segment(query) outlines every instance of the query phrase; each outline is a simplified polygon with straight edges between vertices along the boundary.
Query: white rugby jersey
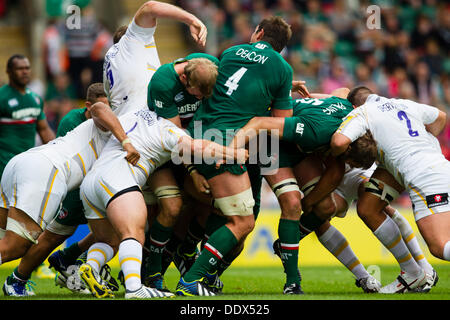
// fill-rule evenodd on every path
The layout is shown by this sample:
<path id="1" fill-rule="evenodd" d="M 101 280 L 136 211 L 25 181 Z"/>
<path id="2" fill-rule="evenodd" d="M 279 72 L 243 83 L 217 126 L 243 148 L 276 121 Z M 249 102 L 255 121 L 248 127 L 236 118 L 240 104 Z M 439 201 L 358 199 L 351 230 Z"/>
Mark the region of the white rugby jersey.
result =
<path id="1" fill-rule="evenodd" d="M 447 161 L 441 151 L 437 140 L 433 135 L 426 131 L 425 125 L 433 123 L 437 119 L 439 112 L 437 108 L 407 100 L 399 99 L 389 99 L 376 95 L 370 95 L 365 104 L 351 112 L 344 120 L 337 132 L 342 134 L 355 141 L 369 130 L 377 143 L 378 153 L 378 160 L 402 185 L 407 186 L 412 179 L 420 174 L 422 168 L 440 164 Z"/>
<path id="2" fill-rule="evenodd" d="M 167 120 L 157 116 L 157 114 L 147 108 L 134 112 L 119 117 L 122 126 L 126 132 L 132 143 L 141 156 L 138 164 L 134 166 L 129 164 L 130 169 L 133 173 L 136 179 L 137 184 L 142 187 L 146 182 L 148 178 L 155 169 L 160 166 L 171 160 L 172 152 L 177 153 L 179 140 L 183 136 L 189 136 L 186 132 Z M 118 158 L 124 158 L 126 154 L 122 147 L 120 142 L 112 135 L 106 144 L 99 158 L 94 165 L 92 170 L 106 166 L 114 160 Z"/>
<path id="3" fill-rule="evenodd" d="M 111 135 L 111 132 L 103 132 L 95 126 L 94 121 L 91 119 L 84 122 L 68 133 L 64 136 L 56 139 L 46 144 L 29 150 L 29 152 L 38 152 L 48 158 L 53 164 L 65 177 L 68 184 L 68 192 L 79 187 L 84 177 L 92 167 L 94 163 L 97 159 L 106 143 Z"/>
<path id="4" fill-rule="evenodd" d="M 143 28 L 137 25 L 133 19 L 128 27 L 127 31 L 120 41 L 109 49 L 106 55 L 103 70 L 104 87 L 112 109 L 116 115 L 123 115 L 132 111 L 137 111 L 147 106 L 147 90 L 149 82 L 153 75 L 160 66 L 160 60 L 158 55 L 154 38 L 156 27 L 152 28 Z"/>

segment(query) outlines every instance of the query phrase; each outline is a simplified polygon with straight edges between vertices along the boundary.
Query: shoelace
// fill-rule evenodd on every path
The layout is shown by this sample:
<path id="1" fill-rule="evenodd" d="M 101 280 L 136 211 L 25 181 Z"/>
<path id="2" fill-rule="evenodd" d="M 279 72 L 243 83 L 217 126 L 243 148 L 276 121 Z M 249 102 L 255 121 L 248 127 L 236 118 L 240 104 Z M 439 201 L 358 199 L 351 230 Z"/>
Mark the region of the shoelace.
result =
<path id="1" fill-rule="evenodd" d="M 28 280 L 25 285 L 25 287 L 27 291 L 31 291 L 34 292 L 34 288 L 36 285 L 36 283 L 31 280 Z"/>

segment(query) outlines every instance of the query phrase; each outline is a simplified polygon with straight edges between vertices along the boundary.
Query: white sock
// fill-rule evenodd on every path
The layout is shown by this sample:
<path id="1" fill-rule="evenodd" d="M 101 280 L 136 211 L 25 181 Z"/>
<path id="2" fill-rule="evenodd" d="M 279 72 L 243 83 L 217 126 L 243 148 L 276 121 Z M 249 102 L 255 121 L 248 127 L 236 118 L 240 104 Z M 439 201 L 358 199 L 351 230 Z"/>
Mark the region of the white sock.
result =
<path id="1" fill-rule="evenodd" d="M 96 272 L 100 272 L 100 269 L 114 257 L 114 251 L 112 247 L 105 243 L 98 242 L 91 246 L 88 251 L 86 264 L 87 262 Z"/>
<path id="2" fill-rule="evenodd" d="M 331 253 L 345 266 L 355 275 L 356 279 L 367 278 L 369 274 L 354 253 L 343 234 L 333 226 L 330 226 L 328 230 L 321 236 L 320 235 L 319 240 L 326 249 Z"/>
<path id="3" fill-rule="evenodd" d="M 396 209 L 393 215 L 392 219 L 398 227 L 402 235 L 402 237 L 405 243 L 413 257 L 416 261 L 427 273 L 432 274 L 433 272 L 433 268 L 430 264 L 425 257 L 411 226 L 407 220 L 407 219 L 402 216 Z"/>
<path id="4" fill-rule="evenodd" d="M 403 240 L 399 229 L 395 223 L 390 217 L 386 216 L 385 221 L 381 224 L 377 230 L 373 232 L 380 242 L 392 253 L 399 264 L 401 269 L 406 272 L 414 276 L 418 275 L 422 272 L 422 268 L 416 263 Z"/>
<path id="5" fill-rule="evenodd" d="M 129 239 L 122 241 L 119 247 L 119 261 L 124 277 L 126 290 L 131 291 L 137 290 L 142 286 L 141 277 L 142 250 L 142 246 L 137 240 L 133 239 Z"/>
<path id="6" fill-rule="evenodd" d="M 0 240 L 4 238 L 6 232 L 7 231 L 1 228 L 0 229 Z"/>
<path id="7" fill-rule="evenodd" d="M 443 258 L 448 261 L 450 261 L 450 241 L 448 241 L 444 246 L 443 254 Z M 1 258 L 0 260 L 0 265 L 1 263 Z"/>

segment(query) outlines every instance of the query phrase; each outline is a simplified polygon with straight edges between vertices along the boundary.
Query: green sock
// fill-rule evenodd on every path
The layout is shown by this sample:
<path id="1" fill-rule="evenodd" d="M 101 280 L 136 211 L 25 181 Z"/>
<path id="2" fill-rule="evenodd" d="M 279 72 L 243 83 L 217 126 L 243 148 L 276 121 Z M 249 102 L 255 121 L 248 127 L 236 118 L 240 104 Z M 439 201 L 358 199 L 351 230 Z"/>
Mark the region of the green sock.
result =
<path id="1" fill-rule="evenodd" d="M 172 228 L 163 226 L 155 218 L 155 220 L 150 230 L 150 237 L 149 246 L 150 252 L 147 259 L 147 263 L 145 267 L 147 275 L 151 275 L 162 271 L 162 257 L 163 251 L 170 238 L 172 234 Z"/>
<path id="2" fill-rule="evenodd" d="M 244 247 L 242 246 L 240 246 L 239 250 L 234 250 L 236 249 L 231 250 L 218 264 L 217 269 L 218 275 L 221 276 L 224 272 L 240 254 L 243 251 Z"/>
<path id="3" fill-rule="evenodd" d="M 312 232 L 313 232 L 319 228 L 325 221 L 319 218 L 314 212 L 309 212 L 311 213 L 303 214 L 301 215 L 300 220 L 298 225 L 300 232 L 300 240 L 301 240 Z"/>
<path id="4" fill-rule="evenodd" d="M 183 253 L 191 254 L 196 251 L 195 250 L 198 244 L 203 238 L 205 233 L 205 229 L 198 223 L 197 219 L 193 219 L 191 223 L 189 225 L 188 231 L 184 240 L 180 246 L 180 251 L 178 251 L 182 254 Z"/>
<path id="5" fill-rule="evenodd" d="M 223 226 L 212 234 L 201 253 L 192 267 L 183 277 L 185 281 L 190 282 L 201 279 L 207 273 L 213 274 L 217 269 L 217 264 L 238 242 L 234 235 L 227 226 Z"/>
<path id="6" fill-rule="evenodd" d="M 227 223 L 227 218 L 218 215 L 213 213 L 211 213 L 208 218 L 206 223 L 205 232 L 206 235 L 211 236 L 214 232 Z"/>
<path id="7" fill-rule="evenodd" d="M 292 220 L 280 219 L 279 223 L 278 232 L 279 237 L 281 246 L 281 258 L 286 276 L 286 284 L 300 283 L 300 280 L 298 268 L 298 259 L 299 243 L 300 239 L 299 222 Z"/>
<path id="8" fill-rule="evenodd" d="M 71 264 L 75 264 L 75 263 L 77 259 L 82 253 L 82 252 L 78 245 L 78 241 L 74 243 L 65 249 L 63 249 L 61 253 L 63 258 L 67 263 Z"/>

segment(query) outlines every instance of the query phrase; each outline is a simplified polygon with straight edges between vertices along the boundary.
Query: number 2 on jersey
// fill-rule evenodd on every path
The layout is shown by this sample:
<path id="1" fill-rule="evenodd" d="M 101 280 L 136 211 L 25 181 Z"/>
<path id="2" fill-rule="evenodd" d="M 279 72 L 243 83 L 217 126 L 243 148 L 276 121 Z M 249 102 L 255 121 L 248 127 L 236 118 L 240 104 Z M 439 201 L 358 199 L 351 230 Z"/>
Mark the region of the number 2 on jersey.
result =
<path id="1" fill-rule="evenodd" d="M 398 113 L 398 117 L 402 122 L 402 120 L 406 120 L 406 123 L 409 130 L 409 134 L 411 137 L 415 137 L 419 136 L 419 135 L 418 131 L 415 131 L 412 129 L 411 122 L 407 115 L 404 111 L 399 111 Z"/>
<path id="2" fill-rule="evenodd" d="M 240 80 L 241 80 L 244 75 L 248 70 L 247 68 L 242 67 L 235 73 L 230 77 L 228 79 L 225 84 L 226 85 L 224 86 L 228 88 L 227 95 L 232 95 L 234 91 L 235 91 L 238 89 Z"/>

